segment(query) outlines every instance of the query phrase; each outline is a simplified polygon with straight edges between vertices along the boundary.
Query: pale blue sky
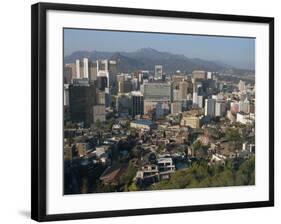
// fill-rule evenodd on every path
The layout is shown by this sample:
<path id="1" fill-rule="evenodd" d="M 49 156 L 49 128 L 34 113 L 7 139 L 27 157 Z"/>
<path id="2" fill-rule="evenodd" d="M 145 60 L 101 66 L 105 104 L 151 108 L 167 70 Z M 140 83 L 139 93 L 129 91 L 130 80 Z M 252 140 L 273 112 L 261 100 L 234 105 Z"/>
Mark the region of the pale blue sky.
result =
<path id="1" fill-rule="evenodd" d="M 182 54 L 190 58 L 197 58 L 214 61 L 219 61 L 240 68 L 253 69 L 255 65 L 255 38 L 250 38 L 228 37 L 209 36 L 168 34 L 133 32 L 107 31 L 97 30 L 73 29 L 64 29 L 64 51 L 65 55 L 68 55 L 75 51 L 85 50 L 88 51 L 94 51 L 92 50 L 113 52 L 120 51 L 125 51 L 129 52 L 144 48 L 150 47 L 156 50 L 178 54 Z"/>

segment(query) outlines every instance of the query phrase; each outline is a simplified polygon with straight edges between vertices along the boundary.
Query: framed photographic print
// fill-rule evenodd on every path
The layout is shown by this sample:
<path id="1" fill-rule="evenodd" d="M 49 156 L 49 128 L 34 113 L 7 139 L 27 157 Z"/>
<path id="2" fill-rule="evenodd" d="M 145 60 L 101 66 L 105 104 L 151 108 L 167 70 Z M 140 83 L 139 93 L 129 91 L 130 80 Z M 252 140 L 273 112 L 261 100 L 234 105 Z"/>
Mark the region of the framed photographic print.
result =
<path id="1" fill-rule="evenodd" d="M 138 215 L 271 206 L 274 204 L 274 18 L 261 17 L 125 8 L 45 3 L 32 5 L 32 219 L 44 221 Z"/>

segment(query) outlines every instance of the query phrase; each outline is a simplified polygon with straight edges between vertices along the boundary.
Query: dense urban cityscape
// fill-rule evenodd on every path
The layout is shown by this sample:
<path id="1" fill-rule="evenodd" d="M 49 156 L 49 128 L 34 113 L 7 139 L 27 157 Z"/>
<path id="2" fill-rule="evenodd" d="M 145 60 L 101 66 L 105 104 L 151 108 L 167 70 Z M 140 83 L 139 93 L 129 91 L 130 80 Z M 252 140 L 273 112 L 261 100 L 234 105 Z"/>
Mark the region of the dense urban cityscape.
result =
<path id="1" fill-rule="evenodd" d="M 210 71 L 199 69 L 188 72 L 177 70 L 170 72 L 165 72 L 165 65 L 156 63 L 153 70 L 137 70 L 126 73 L 118 71 L 119 61 L 115 60 L 102 58 L 95 60 L 85 57 L 76 59 L 74 63 L 64 63 L 64 194 L 115 192 L 190 188 L 203 187 L 216 187 L 250 185 L 255 185 L 255 80 L 254 73 L 236 74 L 234 70 L 222 71 Z"/>

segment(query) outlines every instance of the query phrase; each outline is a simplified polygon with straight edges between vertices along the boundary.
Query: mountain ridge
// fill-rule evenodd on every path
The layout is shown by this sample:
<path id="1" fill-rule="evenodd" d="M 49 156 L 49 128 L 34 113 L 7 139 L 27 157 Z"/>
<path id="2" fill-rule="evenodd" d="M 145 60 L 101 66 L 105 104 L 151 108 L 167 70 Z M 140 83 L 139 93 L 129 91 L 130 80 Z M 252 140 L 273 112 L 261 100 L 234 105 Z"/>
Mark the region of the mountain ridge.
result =
<path id="1" fill-rule="evenodd" d="M 153 71 L 156 64 L 162 64 L 164 72 L 168 73 L 172 73 L 178 70 L 182 72 L 186 72 L 190 73 L 194 70 L 203 70 L 217 72 L 222 72 L 226 70 L 231 69 L 244 70 L 242 69 L 238 69 L 221 62 L 215 61 L 204 60 L 199 58 L 189 58 L 184 55 L 179 54 L 175 54 L 168 52 L 164 52 L 156 50 L 152 48 L 148 47 L 149 48 L 142 48 L 135 51 L 129 52 L 115 51 L 117 52 L 95 51 L 97 50 L 89 51 L 76 51 L 69 55 L 64 57 L 64 63 L 73 63 L 77 59 L 82 59 L 83 57 L 87 57 L 93 61 L 99 59 L 106 59 L 117 60 L 118 64 L 118 72 L 132 72 L 138 70 L 146 70 Z"/>

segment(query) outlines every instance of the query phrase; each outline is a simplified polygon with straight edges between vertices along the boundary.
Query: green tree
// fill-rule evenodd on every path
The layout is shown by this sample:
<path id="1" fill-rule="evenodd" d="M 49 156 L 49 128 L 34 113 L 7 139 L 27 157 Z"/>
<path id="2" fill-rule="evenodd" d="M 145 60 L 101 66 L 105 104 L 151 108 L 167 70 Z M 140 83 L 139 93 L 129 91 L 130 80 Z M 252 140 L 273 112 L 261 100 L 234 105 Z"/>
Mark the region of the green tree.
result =
<path id="1" fill-rule="evenodd" d="M 242 139 L 238 129 L 230 128 L 228 129 L 227 130 L 225 134 L 227 140 L 230 141 L 241 141 L 241 139 Z"/>

